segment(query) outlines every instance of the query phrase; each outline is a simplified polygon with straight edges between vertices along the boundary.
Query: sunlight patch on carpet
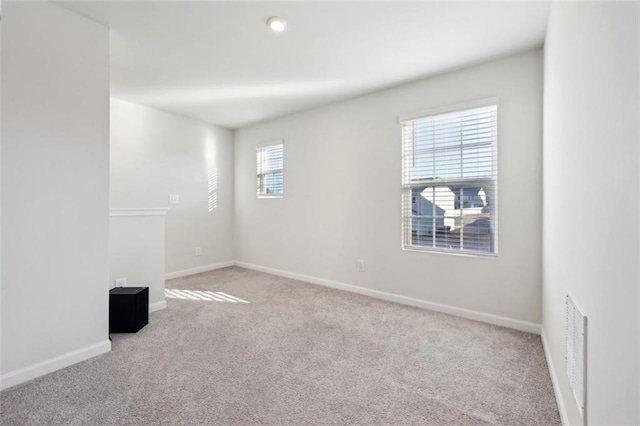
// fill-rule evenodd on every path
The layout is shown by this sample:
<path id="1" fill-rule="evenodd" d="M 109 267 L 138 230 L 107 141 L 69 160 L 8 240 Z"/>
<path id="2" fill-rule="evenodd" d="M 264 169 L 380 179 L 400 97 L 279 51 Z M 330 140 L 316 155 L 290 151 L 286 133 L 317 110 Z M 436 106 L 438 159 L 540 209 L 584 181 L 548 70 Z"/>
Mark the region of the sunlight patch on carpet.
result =
<path id="1" fill-rule="evenodd" d="M 165 289 L 165 298 L 190 300 L 205 301 L 227 302 L 234 303 L 251 303 L 247 301 L 223 292 L 218 292 L 194 290 L 174 289 Z"/>

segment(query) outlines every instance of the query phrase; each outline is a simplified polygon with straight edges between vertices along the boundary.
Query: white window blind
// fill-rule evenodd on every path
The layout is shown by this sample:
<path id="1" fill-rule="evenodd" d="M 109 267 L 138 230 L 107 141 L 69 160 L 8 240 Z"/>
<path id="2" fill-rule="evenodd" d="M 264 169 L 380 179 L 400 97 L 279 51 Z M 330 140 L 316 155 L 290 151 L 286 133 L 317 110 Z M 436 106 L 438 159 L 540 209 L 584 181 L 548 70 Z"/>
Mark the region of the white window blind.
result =
<path id="1" fill-rule="evenodd" d="M 283 174 L 284 160 L 283 156 L 284 152 L 283 147 L 283 142 L 257 147 L 257 193 L 258 197 L 279 197 L 283 196 L 284 190 L 284 181 Z"/>
<path id="2" fill-rule="evenodd" d="M 426 116 L 402 121 L 403 201 L 403 248 L 408 249 L 431 250 L 455 252 L 469 252 L 479 254 L 497 254 L 497 197 L 497 104 L 442 114 Z"/>

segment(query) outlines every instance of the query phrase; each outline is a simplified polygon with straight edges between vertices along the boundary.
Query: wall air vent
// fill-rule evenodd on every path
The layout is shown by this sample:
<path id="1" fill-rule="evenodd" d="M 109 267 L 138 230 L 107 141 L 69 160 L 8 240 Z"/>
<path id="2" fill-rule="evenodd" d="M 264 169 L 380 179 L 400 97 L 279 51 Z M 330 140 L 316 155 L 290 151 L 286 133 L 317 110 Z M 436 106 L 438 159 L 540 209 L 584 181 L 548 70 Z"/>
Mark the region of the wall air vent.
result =
<path id="1" fill-rule="evenodd" d="M 566 299 L 566 370 L 571 388 L 581 416 L 585 425 L 586 423 L 586 370 L 587 360 L 586 356 L 587 340 L 587 318 L 580 310 L 575 303 L 571 296 L 567 292 Z"/>

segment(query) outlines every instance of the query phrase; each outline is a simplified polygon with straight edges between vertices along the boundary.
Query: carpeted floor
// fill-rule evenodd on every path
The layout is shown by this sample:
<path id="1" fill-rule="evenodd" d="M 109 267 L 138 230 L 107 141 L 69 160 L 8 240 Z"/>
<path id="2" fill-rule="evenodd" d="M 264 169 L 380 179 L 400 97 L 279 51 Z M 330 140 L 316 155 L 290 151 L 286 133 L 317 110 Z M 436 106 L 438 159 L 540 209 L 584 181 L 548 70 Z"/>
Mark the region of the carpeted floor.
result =
<path id="1" fill-rule="evenodd" d="M 113 334 L 113 351 L 0 393 L 1 425 L 165 425 L 262 424 L 272 425 L 353 424 L 480 425 L 560 425 L 559 416 L 539 336 L 373 299 L 358 295 L 233 267 L 168 281 L 167 288 L 182 290 L 169 293 L 168 308 L 150 315 L 150 324 L 136 334 Z M 250 303 L 232 302 L 230 295 Z"/>

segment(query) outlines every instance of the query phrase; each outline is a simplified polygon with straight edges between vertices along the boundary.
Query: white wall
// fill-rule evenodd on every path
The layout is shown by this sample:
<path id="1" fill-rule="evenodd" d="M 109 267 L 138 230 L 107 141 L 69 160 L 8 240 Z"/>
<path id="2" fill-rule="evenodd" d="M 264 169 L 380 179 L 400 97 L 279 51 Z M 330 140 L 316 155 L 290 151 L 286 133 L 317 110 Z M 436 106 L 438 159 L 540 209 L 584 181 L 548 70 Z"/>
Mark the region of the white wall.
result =
<path id="1" fill-rule="evenodd" d="M 232 131 L 202 122 L 115 99 L 111 100 L 111 208 L 169 208 L 166 220 L 166 272 L 171 273 L 199 268 L 233 260 L 233 156 Z M 169 194 L 179 194 L 180 204 L 169 205 Z M 214 193 L 217 198 L 217 206 L 209 211 L 209 199 Z M 199 256 L 195 255 L 195 247 L 201 247 L 203 253 Z M 209 188 L 210 183 L 215 184 L 216 188 Z"/>
<path id="2" fill-rule="evenodd" d="M 127 278 L 127 287 L 149 287 L 149 312 L 167 307 L 164 294 L 165 284 L 165 210 L 122 209 L 111 209 L 110 228 L 109 254 L 110 262 L 110 288 L 115 287 L 115 280 L 119 278 Z"/>
<path id="3" fill-rule="evenodd" d="M 589 425 L 623 425 L 640 423 L 638 409 L 639 345 L 638 262 L 638 157 L 638 78 L 638 3 L 597 3 L 553 3 L 545 46 L 544 123 L 544 150 L 543 323 L 544 335 L 568 421 L 573 425 L 581 422 L 565 374 L 565 293 L 569 290 L 588 318 L 587 381 L 587 416 Z"/>
<path id="4" fill-rule="evenodd" d="M 2 157 L 1 151 L 2 135 L 1 129 L 2 125 L 2 117 L 1 113 L 2 109 L 1 105 L 2 93 L 2 83 L 1 79 L 2 63 L 2 57 L 1 53 L 2 47 L 2 22 L 0 18 L 0 390 L 2 387 L 2 358 L 2 329 L 3 331 L 2 322 L 2 267 L 1 269 L 2 261 L 2 246 L 1 242 L 2 238 L 2 231 L 1 233 L 2 225 L 2 175 L 1 171 Z M 1 10 L 1 3 L 0 8 Z"/>
<path id="5" fill-rule="evenodd" d="M 48 2 L 2 2 L 2 124 L 2 207 L 2 386 L 8 386 L 110 349 L 108 338 L 108 244 L 109 211 L 108 196 L 109 174 L 109 42 L 106 28 Z"/>
<path id="6" fill-rule="evenodd" d="M 533 323 L 541 323 L 541 178 L 542 52 L 535 50 L 302 113 L 235 131 L 235 260 L 247 263 L 373 289 Z M 402 251 L 401 246 L 401 170 L 400 115 L 482 99 L 499 96 L 499 258 L 494 258 Z M 285 194 L 283 199 L 256 199 L 256 145 L 280 137 L 285 142 Z M 366 260 L 366 273 L 355 272 L 357 258 Z"/>

